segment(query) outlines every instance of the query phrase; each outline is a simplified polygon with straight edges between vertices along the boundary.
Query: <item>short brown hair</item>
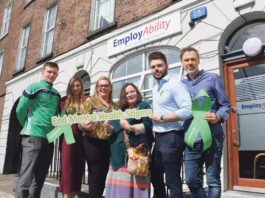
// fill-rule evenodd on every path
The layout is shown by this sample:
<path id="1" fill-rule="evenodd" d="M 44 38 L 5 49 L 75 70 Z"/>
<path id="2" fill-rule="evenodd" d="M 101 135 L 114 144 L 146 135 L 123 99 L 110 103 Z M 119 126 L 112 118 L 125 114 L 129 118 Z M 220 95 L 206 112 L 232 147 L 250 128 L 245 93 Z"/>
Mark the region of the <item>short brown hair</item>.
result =
<path id="1" fill-rule="evenodd" d="M 190 51 L 194 51 L 197 55 L 198 59 L 199 58 L 199 54 L 197 50 L 194 48 L 190 46 L 186 47 L 181 50 L 180 58 L 182 59 L 183 56 L 185 52 Z"/>
<path id="2" fill-rule="evenodd" d="M 58 72 L 59 70 L 59 68 L 57 63 L 53 62 L 46 62 L 43 67 L 43 71 L 48 65 L 48 67 L 57 68 Z"/>
<path id="3" fill-rule="evenodd" d="M 148 57 L 149 63 L 149 65 L 151 61 L 154 60 L 160 59 L 163 60 L 164 63 L 167 64 L 167 60 L 166 57 L 162 52 L 158 51 L 153 51 L 155 52 L 150 53 Z"/>
<path id="4" fill-rule="evenodd" d="M 137 99 L 136 104 L 142 101 L 142 96 L 140 92 L 136 86 L 132 83 L 128 83 L 124 84 L 121 90 L 118 105 L 119 103 L 119 106 L 123 111 L 127 109 L 129 106 L 129 105 L 126 99 L 126 88 L 131 85 L 136 91 L 137 95 Z"/>

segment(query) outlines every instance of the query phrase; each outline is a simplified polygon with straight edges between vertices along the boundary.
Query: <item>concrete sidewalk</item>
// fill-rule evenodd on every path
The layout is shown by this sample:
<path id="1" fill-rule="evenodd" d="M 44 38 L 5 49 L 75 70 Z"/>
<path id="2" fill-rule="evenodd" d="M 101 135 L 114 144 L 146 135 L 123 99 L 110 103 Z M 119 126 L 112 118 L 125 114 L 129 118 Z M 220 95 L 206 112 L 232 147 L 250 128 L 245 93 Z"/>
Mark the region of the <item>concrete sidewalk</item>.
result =
<path id="1" fill-rule="evenodd" d="M 15 197 L 15 193 L 13 192 L 14 186 L 14 179 L 16 176 L 16 174 L 10 174 L 8 175 L 0 175 L 0 198 L 13 198 Z"/>
<path id="2" fill-rule="evenodd" d="M 13 198 L 15 197 L 15 193 L 13 192 L 14 186 L 14 180 L 16 176 L 17 175 L 12 174 L 10 175 L 0 175 L 0 198 Z M 227 192 L 222 192 L 222 194 L 221 198 L 254 198 L 261 197 L 265 198 L 265 194 L 257 193 L 252 193 L 236 191 L 225 191 Z M 49 182 L 51 181 L 48 181 L 52 179 L 47 179 L 45 183 L 45 185 L 49 185 L 54 186 L 55 184 Z M 56 180 L 56 184 L 58 187 L 58 181 Z M 87 192 L 87 188 L 85 191 Z M 60 195 L 59 197 L 61 197 Z"/>

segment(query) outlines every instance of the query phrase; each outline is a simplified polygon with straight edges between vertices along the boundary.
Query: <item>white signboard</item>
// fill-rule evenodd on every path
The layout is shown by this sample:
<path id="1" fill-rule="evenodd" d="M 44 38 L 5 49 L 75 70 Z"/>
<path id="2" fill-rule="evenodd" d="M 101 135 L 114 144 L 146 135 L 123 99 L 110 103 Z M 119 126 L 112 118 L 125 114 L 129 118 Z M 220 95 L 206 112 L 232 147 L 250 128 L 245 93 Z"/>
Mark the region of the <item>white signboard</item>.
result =
<path id="1" fill-rule="evenodd" d="M 181 22 L 180 13 L 181 12 L 177 11 L 172 14 L 168 15 L 152 21 L 141 26 L 131 30 L 118 36 L 108 40 L 108 50 L 107 52 L 109 57 L 128 50 L 139 46 L 153 41 L 156 40 L 181 32 Z"/>
<path id="2" fill-rule="evenodd" d="M 253 100 L 249 101 L 237 102 L 237 110 L 238 114 L 242 114 L 257 113 L 265 112 L 265 99 L 262 99 L 258 100 Z"/>

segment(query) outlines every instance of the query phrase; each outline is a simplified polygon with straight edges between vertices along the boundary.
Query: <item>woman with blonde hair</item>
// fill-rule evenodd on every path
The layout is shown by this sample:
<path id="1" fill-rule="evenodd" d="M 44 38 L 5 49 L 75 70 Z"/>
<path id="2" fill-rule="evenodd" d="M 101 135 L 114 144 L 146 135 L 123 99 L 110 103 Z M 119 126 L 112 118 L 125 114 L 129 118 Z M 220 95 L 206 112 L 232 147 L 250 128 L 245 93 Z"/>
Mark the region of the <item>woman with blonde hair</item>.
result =
<path id="1" fill-rule="evenodd" d="M 111 133 L 112 129 L 111 125 L 109 124 L 109 120 L 106 121 L 102 121 L 94 122 L 89 121 L 85 123 L 79 124 L 79 127 L 83 133 L 83 140 L 82 140 L 86 161 L 87 159 L 88 170 L 89 198 L 101 198 L 105 187 L 106 176 L 108 171 L 109 164 L 110 148 L 108 139 Z M 97 81 L 93 96 L 86 100 L 84 104 L 83 111 L 84 114 L 91 114 L 94 112 L 103 112 L 107 113 L 117 108 L 117 106 L 112 100 L 112 86 L 110 80 L 106 76 L 101 76 Z"/>
<path id="2" fill-rule="evenodd" d="M 81 133 L 78 128 L 78 124 L 73 124 L 72 129 L 76 143 L 69 145 L 66 142 L 64 136 L 61 136 L 60 140 L 61 160 L 61 175 L 59 189 L 58 191 L 63 193 L 63 198 L 74 198 L 75 194 L 81 190 L 82 175 L 83 175 L 85 167 L 85 163 L 82 146 L 82 142 Z M 81 79 L 76 77 L 72 77 L 68 84 L 66 97 L 62 98 L 60 105 L 62 112 L 65 108 L 67 115 L 76 113 L 80 115 L 82 111 L 84 99 L 84 93 L 83 84 Z"/>

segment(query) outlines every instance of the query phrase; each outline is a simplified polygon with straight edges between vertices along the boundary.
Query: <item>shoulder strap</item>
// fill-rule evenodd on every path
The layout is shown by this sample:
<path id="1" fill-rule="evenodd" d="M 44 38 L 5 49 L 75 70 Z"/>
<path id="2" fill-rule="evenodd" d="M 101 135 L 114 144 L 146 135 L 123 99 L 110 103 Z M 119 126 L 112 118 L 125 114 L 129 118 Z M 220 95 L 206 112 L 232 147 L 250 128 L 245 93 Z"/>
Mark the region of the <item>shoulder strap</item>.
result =
<path id="1" fill-rule="evenodd" d="M 126 145 L 126 148 L 129 149 L 130 147 L 130 145 L 127 132 L 126 131 L 126 130 L 123 131 L 124 135 L 124 141 Z"/>

